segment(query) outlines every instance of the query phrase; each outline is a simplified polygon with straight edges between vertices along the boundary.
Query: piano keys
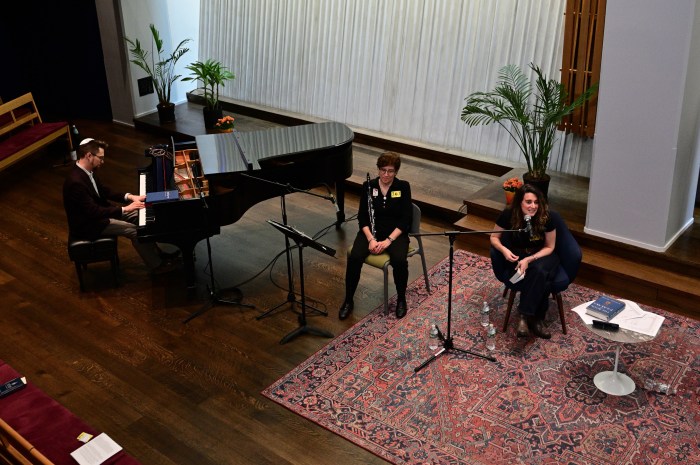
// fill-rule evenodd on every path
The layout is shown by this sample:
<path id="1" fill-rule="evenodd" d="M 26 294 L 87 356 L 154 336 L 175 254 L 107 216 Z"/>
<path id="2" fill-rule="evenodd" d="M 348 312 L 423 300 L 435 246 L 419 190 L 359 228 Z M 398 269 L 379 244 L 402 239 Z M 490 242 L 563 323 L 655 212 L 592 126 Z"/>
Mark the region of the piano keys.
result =
<path id="1" fill-rule="evenodd" d="M 289 193 L 257 178 L 301 189 L 308 189 L 322 185 L 335 186 L 337 205 L 336 224 L 338 228 L 344 221 L 344 181 L 352 175 L 352 147 L 353 133 L 345 124 L 330 122 L 289 127 L 281 127 L 258 131 L 225 133 L 196 136 L 194 156 L 199 156 L 203 176 L 208 186 L 209 195 L 205 197 L 206 204 L 198 197 L 154 204 L 143 212 L 143 222 L 139 219 L 139 240 L 174 244 L 181 249 L 185 268 L 185 279 L 189 288 L 195 286 L 194 259 L 194 248 L 200 240 L 220 233 L 220 227 L 238 221 L 249 208 L 262 201 Z M 153 183 L 149 178 L 155 177 L 160 170 L 152 164 L 140 173 L 140 184 L 144 184 L 143 194 L 151 191 Z M 165 185 L 175 189 L 172 177 Z"/>

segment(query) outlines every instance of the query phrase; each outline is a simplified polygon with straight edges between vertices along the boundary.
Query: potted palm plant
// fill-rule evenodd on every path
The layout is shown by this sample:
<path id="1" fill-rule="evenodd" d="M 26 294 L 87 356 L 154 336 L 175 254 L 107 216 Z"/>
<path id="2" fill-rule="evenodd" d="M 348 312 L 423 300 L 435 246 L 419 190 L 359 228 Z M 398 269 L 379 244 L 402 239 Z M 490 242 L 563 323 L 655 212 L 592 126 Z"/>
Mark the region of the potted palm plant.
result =
<path id="1" fill-rule="evenodd" d="M 535 83 L 536 93 L 533 98 L 532 84 L 517 65 L 505 65 L 499 72 L 497 86 L 489 92 L 475 92 L 466 97 L 466 104 L 461 113 L 461 119 L 469 126 L 496 123 L 503 127 L 518 146 L 527 164 L 527 173 L 523 175 L 524 182 L 538 185 L 546 195 L 550 177 L 546 172 L 557 132 L 557 128 L 563 119 L 595 94 L 598 87 L 597 83 L 590 87 L 571 103 L 567 103 L 568 95 L 564 86 L 554 79 L 547 79 L 539 67 L 531 63 L 530 67 L 536 75 Z"/>
<path id="2" fill-rule="evenodd" d="M 190 49 L 184 46 L 192 39 L 182 40 L 169 55 L 164 48 L 164 43 L 157 28 L 150 23 L 151 39 L 150 51 L 143 48 L 138 39 L 124 38 L 129 45 L 129 51 L 132 58 L 130 62 L 142 69 L 151 78 L 159 102 L 157 106 L 160 122 L 163 123 L 175 121 L 174 105 L 171 101 L 171 95 L 172 85 L 182 76 L 175 74 L 175 66 L 178 61 Z"/>
<path id="3" fill-rule="evenodd" d="M 235 75 L 218 60 L 208 59 L 204 61 L 199 61 L 192 63 L 186 67 L 191 72 L 190 76 L 183 78 L 183 81 L 200 81 L 205 103 L 203 110 L 205 125 L 206 129 L 212 129 L 216 123 L 223 115 L 219 99 L 219 89 L 225 85 L 226 81 L 234 79 Z"/>

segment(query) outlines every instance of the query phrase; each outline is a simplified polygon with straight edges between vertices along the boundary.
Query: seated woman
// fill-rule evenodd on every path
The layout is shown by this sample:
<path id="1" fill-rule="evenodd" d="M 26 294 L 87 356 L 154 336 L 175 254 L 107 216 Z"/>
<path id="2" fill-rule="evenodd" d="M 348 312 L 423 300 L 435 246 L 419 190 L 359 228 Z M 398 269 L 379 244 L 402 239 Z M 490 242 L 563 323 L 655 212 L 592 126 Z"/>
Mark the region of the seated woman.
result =
<path id="1" fill-rule="evenodd" d="M 339 311 L 339 318 L 344 321 L 354 309 L 353 297 L 358 285 L 364 260 L 370 254 L 389 253 L 393 276 L 398 296 L 395 312 L 398 319 L 404 317 L 407 311 L 405 293 L 408 280 L 408 267 L 407 256 L 409 244 L 408 234 L 412 223 L 412 205 L 410 183 L 395 178 L 401 166 L 400 154 L 393 152 L 385 152 L 376 160 L 380 175 L 373 180 L 368 179 L 364 184 L 358 211 L 358 220 L 360 229 L 353 244 L 352 251 L 348 258 L 346 272 L 345 299 Z"/>
<path id="2" fill-rule="evenodd" d="M 512 289 L 520 291 L 519 311 L 521 315 L 517 331 L 518 337 L 526 337 L 530 331 L 540 338 L 550 339 L 551 335 L 544 330 L 542 323 L 548 308 L 551 283 L 556 274 L 559 260 L 554 251 L 556 239 L 556 229 L 550 217 L 547 201 L 539 189 L 526 183 L 516 192 L 511 207 L 506 208 L 500 215 L 496 222 L 495 230 L 501 231 L 505 230 L 524 229 L 518 232 L 502 232 L 492 233 L 490 240 L 492 246 L 502 254 L 509 263 L 508 277 L 518 271 L 525 275 L 522 280 L 512 285 Z"/>

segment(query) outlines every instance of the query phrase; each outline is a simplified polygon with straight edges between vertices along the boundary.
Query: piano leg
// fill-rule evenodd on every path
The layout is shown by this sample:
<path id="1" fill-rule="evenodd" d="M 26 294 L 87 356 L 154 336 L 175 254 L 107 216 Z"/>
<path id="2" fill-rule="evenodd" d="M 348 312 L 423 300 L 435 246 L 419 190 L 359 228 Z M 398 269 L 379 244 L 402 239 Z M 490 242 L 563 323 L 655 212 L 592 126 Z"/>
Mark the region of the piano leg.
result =
<path id="1" fill-rule="evenodd" d="M 336 214 L 336 229 L 340 229 L 342 225 L 345 221 L 344 204 L 345 192 L 345 185 L 344 180 L 336 181 L 336 197 L 337 205 L 339 210 Z"/>
<path id="2" fill-rule="evenodd" d="M 185 282 L 188 289 L 194 289 L 196 286 L 196 277 L 194 265 L 194 248 L 196 244 L 188 244 L 182 243 L 178 245 L 181 250 L 183 261 L 185 276 Z"/>

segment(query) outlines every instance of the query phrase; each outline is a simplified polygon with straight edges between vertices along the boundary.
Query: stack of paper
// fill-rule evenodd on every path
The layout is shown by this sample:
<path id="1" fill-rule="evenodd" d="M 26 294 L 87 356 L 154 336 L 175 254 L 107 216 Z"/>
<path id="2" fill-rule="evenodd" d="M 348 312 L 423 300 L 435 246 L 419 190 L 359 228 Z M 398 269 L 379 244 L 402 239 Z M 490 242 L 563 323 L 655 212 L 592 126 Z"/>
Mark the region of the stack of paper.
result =
<path id="1" fill-rule="evenodd" d="M 634 302 L 622 299 L 622 301 L 626 304 L 624 309 L 609 322 L 618 324 L 622 328 L 646 335 L 655 337 L 659 330 L 665 318 L 659 315 L 649 312 L 643 310 Z M 586 324 L 592 324 L 594 318 L 585 313 L 589 304 L 594 301 L 590 301 L 571 309 L 578 314 Z"/>

